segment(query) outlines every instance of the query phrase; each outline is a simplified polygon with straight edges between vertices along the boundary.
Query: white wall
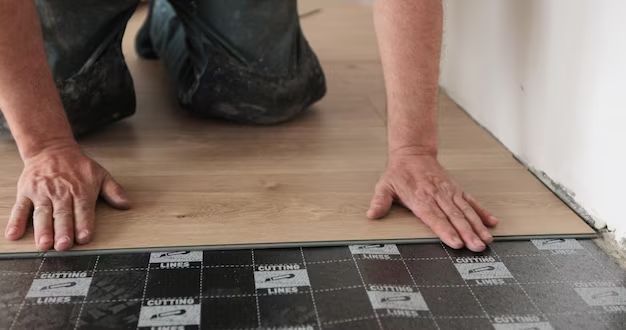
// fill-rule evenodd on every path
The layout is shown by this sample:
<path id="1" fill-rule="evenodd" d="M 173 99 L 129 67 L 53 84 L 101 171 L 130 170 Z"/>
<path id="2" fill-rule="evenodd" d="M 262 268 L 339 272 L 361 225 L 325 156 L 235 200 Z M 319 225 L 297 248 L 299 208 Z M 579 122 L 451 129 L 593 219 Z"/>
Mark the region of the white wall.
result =
<path id="1" fill-rule="evenodd" d="M 621 240 L 626 238 L 626 0 L 445 0 L 445 26 L 441 84 L 450 96 L 532 168 L 542 171 L 571 192 L 576 202 L 594 218 L 599 228 L 606 224 Z"/>

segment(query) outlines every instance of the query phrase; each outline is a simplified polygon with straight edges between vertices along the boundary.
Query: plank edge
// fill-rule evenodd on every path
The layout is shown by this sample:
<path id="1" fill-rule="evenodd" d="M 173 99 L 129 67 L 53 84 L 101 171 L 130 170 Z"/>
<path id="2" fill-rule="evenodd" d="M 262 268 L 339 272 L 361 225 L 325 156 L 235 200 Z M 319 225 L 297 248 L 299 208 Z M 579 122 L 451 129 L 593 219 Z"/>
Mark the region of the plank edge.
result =
<path id="1" fill-rule="evenodd" d="M 43 253 L 37 252 L 18 252 L 0 253 L 0 259 L 25 258 L 58 257 L 96 255 L 107 255 L 137 253 L 160 252 L 174 251 L 223 250 L 262 249 L 288 248 L 311 247 L 327 247 L 366 244 L 413 244 L 436 243 L 441 241 L 437 238 L 416 238 L 414 239 L 361 240 L 331 241 L 297 242 L 267 243 L 239 244 L 215 245 L 173 246 L 163 246 L 132 248 L 106 249 L 80 250 L 59 252 L 55 251 L 51 251 Z M 511 235 L 495 236 L 493 241 L 518 241 L 536 239 L 555 239 L 559 238 L 578 239 L 588 239 L 597 238 L 598 234 L 594 232 L 585 234 L 549 234 L 527 235 Z"/>

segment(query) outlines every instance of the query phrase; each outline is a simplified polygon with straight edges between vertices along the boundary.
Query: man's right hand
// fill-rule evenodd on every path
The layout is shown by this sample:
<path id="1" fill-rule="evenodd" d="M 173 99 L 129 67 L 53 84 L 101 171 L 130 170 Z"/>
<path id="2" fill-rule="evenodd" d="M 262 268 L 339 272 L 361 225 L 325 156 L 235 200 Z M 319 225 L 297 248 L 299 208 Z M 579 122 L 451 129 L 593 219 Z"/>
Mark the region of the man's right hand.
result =
<path id="1" fill-rule="evenodd" d="M 24 162 L 24 169 L 18 182 L 17 197 L 5 233 L 7 239 L 16 240 L 22 237 L 32 214 L 36 247 L 41 250 L 47 250 L 53 247 L 57 250 L 68 250 L 76 242 L 84 245 L 93 237 L 96 202 L 99 194 L 113 207 L 127 209 L 130 203 L 121 186 L 114 181 L 109 173 L 83 153 L 75 141 L 47 60 L 39 17 L 34 1 L 0 1 L 0 108 L 10 128 Z"/>
<path id="2" fill-rule="evenodd" d="M 13 208 L 6 228 L 5 237 L 10 240 L 17 240 L 24 235 L 27 223 L 32 213 L 35 244 L 40 251 L 45 251 L 53 247 L 59 251 L 66 250 L 72 247 L 74 243 L 85 244 L 91 240 L 95 226 L 95 207 L 99 194 L 112 206 L 119 209 L 128 209 L 131 203 L 123 189 L 104 168 L 84 154 L 76 143 L 68 143 L 48 147 L 35 154 L 24 159 L 24 168 L 18 182 L 16 203 Z"/>

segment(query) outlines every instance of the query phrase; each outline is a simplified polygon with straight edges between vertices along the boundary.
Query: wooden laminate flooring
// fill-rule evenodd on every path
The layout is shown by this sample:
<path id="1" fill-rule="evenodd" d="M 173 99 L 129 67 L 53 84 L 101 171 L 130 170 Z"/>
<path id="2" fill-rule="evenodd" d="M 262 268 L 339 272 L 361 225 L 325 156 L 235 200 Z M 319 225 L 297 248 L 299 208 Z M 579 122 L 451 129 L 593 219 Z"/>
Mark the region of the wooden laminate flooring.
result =
<path id="1" fill-rule="evenodd" d="M 116 211 L 100 202 L 97 214 L 97 231 L 93 243 L 75 248 L 79 250 L 187 246 L 214 246 L 282 243 L 291 244 L 380 240 L 435 239 L 431 231 L 407 211 L 397 206 L 385 220 L 369 220 L 364 216 L 375 183 L 385 164 L 385 99 L 381 68 L 377 53 L 370 8 L 341 1 L 302 1 L 301 13 L 318 8 L 323 10 L 302 20 L 305 33 L 321 59 L 327 76 L 329 92 L 325 98 L 304 115 L 286 124 L 262 127 L 244 126 L 218 121 L 192 118 L 179 109 L 161 63 L 139 59 L 132 50 L 133 36 L 146 13 L 141 8 L 131 20 L 124 43 L 127 59 L 135 80 L 138 104 L 136 115 L 80 140 L 85 149 L 123 184 L 135 203 L 131 211 Z M 441 160 L 455 178 L 503 222 L 492 232 L 499 238 L 515 236 L 593 234 L 593 230 L 519 164 L 505 148 L 474 122 L 452 101 L 442 93 L 440 101 Z M 15 196 L 15 185 L 22 166 L 14 144 L 5 136 L 0 143 L 0 226 L 4 227 Z M 16 242 L 0 239 L 0 253 L 35 252 L 31 228 L 26 238 Z"/>

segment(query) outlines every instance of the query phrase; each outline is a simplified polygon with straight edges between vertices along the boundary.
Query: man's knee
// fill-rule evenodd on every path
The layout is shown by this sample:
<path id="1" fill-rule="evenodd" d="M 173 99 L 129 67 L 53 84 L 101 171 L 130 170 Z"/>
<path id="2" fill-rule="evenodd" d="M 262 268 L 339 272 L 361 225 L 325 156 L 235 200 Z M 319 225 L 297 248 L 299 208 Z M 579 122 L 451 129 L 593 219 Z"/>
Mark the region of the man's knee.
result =
<path id="1" fill-rule="evenodd" d="M 57 80 L 56 83 L 70 124 L 75 135 L 82 135 L 134 114 L 136 105 L 135 93 L 132 78 L 123 58 L 119 44 L 113 44 L 102 54 L 99 59 L 76 74 L 65 80 Z"/>
<path id="2" fill-rule="evenodd" d="M 198 3 L 196 10 L 190 10 L 188 1 L 155 1 L 151 11 L 150 38 L 155 50 L 165 63 L 176 82 L 180 103 L 194 114 L 223 118 L 234 121 L 256 124 L 273 124 L 291 119 L 323 96 L 326 90 L 324 75 L 316 56 L 303 35 L 299 25 L 295 1 L 277 0 L 266 0 L 261 2 L 235 1 L 215 1 Z M 230 20 L 236 11 L 239 18 L 235 21 Z"/>
<path id="3" fill-rule="evenodd" d="M 315 55 L 309 49 L 310 53 L 301 59 L 298 70 L 287 76 L 270 76 L 258 73 L 253 70 L 235 65 L 230 65 L 220 64 L 207 68 L 197 88 L 190 99 L 181 98 L 182 105 L 194 114 L 222 118 L 238 122 L 253 124 L 274 124 L 290 120 L 304 111 L 311 105 L 322 98 L 326 92 L 326 85 L 324 73 Z"/>
<path id="4" fill-rule="evenodd" d="M 57 87 L 70 123 L 75 134 L 80 135 L 132 114 L 135 110 L 135 98 L 132 79 L 125 63 L 121 48 L 121 42 L 127 21 L 135 10 L 138 0 L 113 0 L 109 1 L 87 0 L 78 3 L 68 0 L 37 1 L 48 60 Z"/>

